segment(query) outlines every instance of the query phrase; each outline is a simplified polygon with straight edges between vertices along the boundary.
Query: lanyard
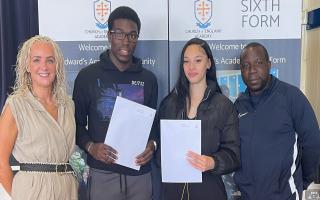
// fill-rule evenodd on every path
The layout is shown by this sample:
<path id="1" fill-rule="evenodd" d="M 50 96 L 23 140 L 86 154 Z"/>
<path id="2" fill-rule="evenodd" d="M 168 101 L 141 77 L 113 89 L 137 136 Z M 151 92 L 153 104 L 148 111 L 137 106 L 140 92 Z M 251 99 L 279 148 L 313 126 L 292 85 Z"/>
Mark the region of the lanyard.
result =
<path id="1" fill-rule="evenodd" d="M 189 190 L 188 183 L 185 183 L 183 189 L 181 196 L 181 199 L 179 200 L 183 200 L 184 198 L 185 189 L 187 192 L 187 200 L 190 200 L 189 196 L 190 194 L 189 195 Z"/>

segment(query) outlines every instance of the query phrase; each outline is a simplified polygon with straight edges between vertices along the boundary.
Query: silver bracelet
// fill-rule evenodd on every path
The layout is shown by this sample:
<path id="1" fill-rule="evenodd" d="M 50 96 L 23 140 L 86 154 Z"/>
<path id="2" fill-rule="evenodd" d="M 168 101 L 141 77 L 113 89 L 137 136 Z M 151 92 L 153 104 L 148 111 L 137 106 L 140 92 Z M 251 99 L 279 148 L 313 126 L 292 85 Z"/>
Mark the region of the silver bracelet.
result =
<path id="1" fill-rule="evenodd" d="M 90 148 L 92 147 L 93 143 L 94 142 L 90 142 L 90 143 L 87 148 L 87 152 L 90 153 Z"/>
<path id="2" fill-rule="evenodd" d="M 157 149 L 157 144 L 155 140 L 151 140 L 154 146 L 154 151 L 158 150 Z"/>

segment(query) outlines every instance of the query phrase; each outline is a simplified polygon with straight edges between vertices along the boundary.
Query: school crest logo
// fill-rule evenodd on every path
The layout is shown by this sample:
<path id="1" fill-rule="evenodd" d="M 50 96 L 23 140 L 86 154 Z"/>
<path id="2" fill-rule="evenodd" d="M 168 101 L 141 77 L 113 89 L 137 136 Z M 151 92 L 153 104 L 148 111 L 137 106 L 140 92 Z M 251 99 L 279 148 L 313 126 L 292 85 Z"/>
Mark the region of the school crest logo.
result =
<path id="1" fill-rule="evenodd" d="M 196 24 L 199 28 L 204 29 L 210 26 L 211 24 L 212 15 L 213 5 L 212 0 L 196 0 L 194 3 L 194 11 L 195 17 L 197 21 Z"/>
<path id="2" fill-rule="evenodd" d="M 111 11 L 111 2 L 107 0 L 97 0 L 93 2 L 94 13 L 94 17 L 96 22 L 96 26 L 101 29 L 106 29 L 107 27 L 108 18 Z"/>

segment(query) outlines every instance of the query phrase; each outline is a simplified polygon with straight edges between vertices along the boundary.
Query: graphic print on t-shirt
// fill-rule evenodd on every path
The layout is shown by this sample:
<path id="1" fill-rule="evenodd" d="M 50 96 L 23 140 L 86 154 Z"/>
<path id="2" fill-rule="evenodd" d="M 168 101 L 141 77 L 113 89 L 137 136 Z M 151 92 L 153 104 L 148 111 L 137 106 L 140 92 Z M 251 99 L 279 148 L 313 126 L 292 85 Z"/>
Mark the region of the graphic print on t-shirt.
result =
<path id="1" fill-rule="evenodd" d="M 100 120 L 105 121 L 110 120 L 114 106 L 117 95 L 118 96 L 128 99 L 137 103 L 143 104 L 144 102 L 144 87 L 140 85 L 124 84 L 114 84 L 104 85 L 100 84 L 100 82 L 98 79 L 98 84 L 99 88 L 97 102 L 96 101 L 97 110 L 99 117 Z"/>

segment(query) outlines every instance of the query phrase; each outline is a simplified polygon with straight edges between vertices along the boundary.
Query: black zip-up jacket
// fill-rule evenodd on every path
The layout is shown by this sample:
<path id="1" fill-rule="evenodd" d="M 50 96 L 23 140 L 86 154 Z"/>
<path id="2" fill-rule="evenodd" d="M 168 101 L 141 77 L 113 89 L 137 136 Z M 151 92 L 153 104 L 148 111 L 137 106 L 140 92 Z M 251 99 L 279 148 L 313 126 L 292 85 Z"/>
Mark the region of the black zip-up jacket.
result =
<path id="1" fill-rule="evenodd" d="M 235 103 L 237 109 L 239 113 L 240 122 L 241 156 L 241 167 L 235 174 L 234 178 L 240 189 L 241 193 L 241 199 L 248 200 L 293 200 L 302 195 L 302 190 L 307 188 L 315 177 L 317 162 L 319 158 L 320 150 L 320 140 L 319 127 L 313 110 L 307 99 L 299 89 L 281 81 L 271 75 L 271 79 L 268 88 L 265 89 L 260 96 L 250 97 L 248 90 L 237 99 Z"/>
<path id="2" fill-rule="evenodd" d="M 85 145 L 90 141 L 97 143 L 103 143 L 105 139 L 112 112 L 116 97 L 119 96 L 129 99 L 155 109 L 157 105 L 158 91 L 158 87 L 156 78 L 152 72 L 142 67 L 142 63 L 140 59 L 133 57 L 133 64 L 126 70 L 122 72 L 118 70 L 109 58 L 109 50 L 100 54 L 100 61 L 82 69 L 79 73 L 75 81 L 73 96 L 75 104 L 75 115 L 77 128 L 76 133 L 76 144 L 81 148 L 85 150 Z M 115 164 L 108 165 L 95 159 L 90 155 L 88 153 L 87 162 L 89 166 L 98 169 L 110 171 L 126 175 L 139 175 L 150 171 L 150 163 L 143 166 L 138 171 Z M 155 136 L 152 131 L 149 138 L 150 139 L 156 140 Z"/>
<path id="3" fill-rule="evenodd" d="M 236 110 L 234 106 L 230 100 L 222 94 L 217 92 L 215 83 L 209 81 L 204 97 L 197 110 L 197 120 L 201 120 L 201 154 L 213 157 L 215 162 L 215 169 L 203 173 L 203 183 L 199 184 L 189 184 L 190 192 L 190 199 L 215 199 L 219 200 L 227 198 L 226 197 L 222 180 L 220 175 L 231 173 L 240 167 L 240 144 L 238 130 L 238 118 Z M 173 91 L 163 101 L 160 106 L 158 116 L 158 124 L 160 119 L 186 119 L 186 110 L 177 110 L 176 107 L 175 100 L 177 97 L 177 92 Z M 171 199 L 172 195 L 177 195 L 175 199 L 180 198 L 183 185 L 179 184 L 173 185 L 171 183 L 169 187 L 177 187 L 176 194 L 164 194 L 165 198 Z M 165 189 L 163 193 L 167 193 Z"/>

